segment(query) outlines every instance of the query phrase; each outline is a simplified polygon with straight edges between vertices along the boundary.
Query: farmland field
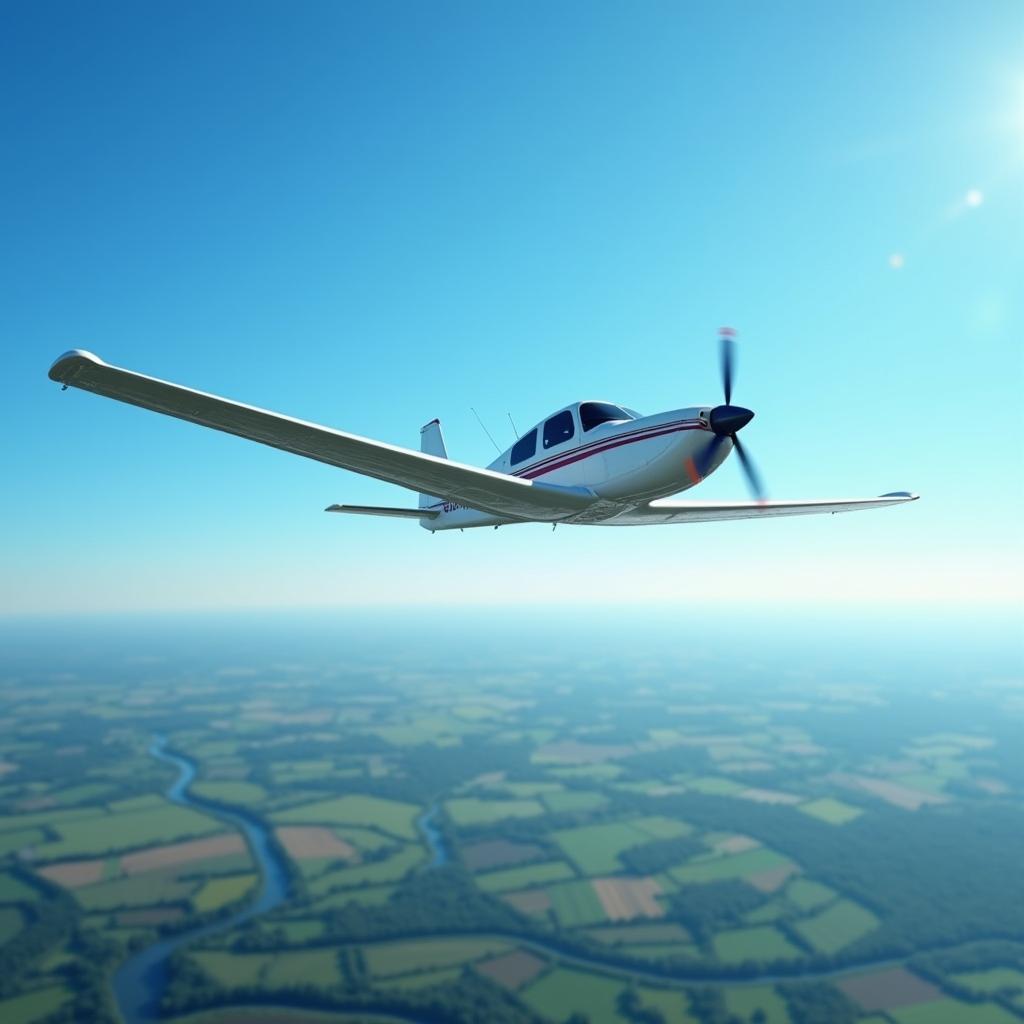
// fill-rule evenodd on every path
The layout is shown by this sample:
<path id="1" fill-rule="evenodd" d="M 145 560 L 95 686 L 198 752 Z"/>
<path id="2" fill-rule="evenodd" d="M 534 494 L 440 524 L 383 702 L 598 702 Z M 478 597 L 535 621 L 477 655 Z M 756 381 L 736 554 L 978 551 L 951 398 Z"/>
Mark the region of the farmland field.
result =
<path id="1" fill-rule="evenodd" d="M 775 928 L 770 926 L 758 926 L 749 928 L 721 931 L 714 936 L 713 944 L 716 956 L 724 963 L 740 963 L 747 960 L 767 962 L 778 959 L 797 959 L 803 954 Z"/>
<path id="2" fill-rule="evenodd" d="M 567 969 L 556 969 L 546 974 L 525 989 L 522 994 L 527 1005 L 547 1019 L 562 1022 L 575 1013 L 581 1014 L 593 1024 L 626 1024 L 627 1019 L 618 1012 L 617 1000 L 622 988 L 622 983 L 600 975 Z"/>
<path id="3" fill-rule="evenodd" d="M 611 874 L 622 868 L 617 856 L 627 849 L 650 841 L 652 835 L 627 822 L 587 826 L 555 832 L 554 839 L 573 863 L 586 875 Z"/>
<path id="4" fill-rule="evenodd" d="M 1018 1024 L 1020 1017 L 993 1003 L 967 1003 L 951 999 L 944 999 L 939 1001 L 889 1011 L 891 1017 L 899 1024 Z"/>
<path id="5" fill-rule="evenodd" d="M 833 798 L 822 798 L 799 805 L 799 809 L 803 812 L 830 824 L 842 825 L 854 820 L 863 813 L 861 809 Z"/>
<path id="6" fill-rule="evenodd" d="M 63 821 L 54 827 L 61 839 L 40 845 L 36 851 L 37 858 L 44 861 L 86 856 L 147 846 L 156 843 L 169 842 L 187 837 L 197 837 L 224 830 L 222 824 L 212 817 L 186 807 L 168 806 L 131 813 L 107 815 L 100 820 L 94 818 L 83 820 Z"/>
<path id="7" fill-rule="evenodd" d="M 813 916 L 795 922 L 793 926 L 816 950 L 827 953 L 834 953 L 865 935 L 879 926 L 879 921 L 871 912 L 848 900 L 840 900 Z"/>
<path id="8" fill-rule="evenodd" d="M 204 913 L 215 910 L 244 898 L 255 886 L 259 877 L 252 873 L 212 879 L 205 882 L 192 897 L 192 902 L 197 911 Z"/>
<path id="9" fill-rule="evenodd" d="M 783 855 L 767 849 L 757 849 L 736 854 L 719 857 L 707 860 L 695 861 L 669 871 L 670 877 L 683 884 L 697 884 L 735 878 L 741 878 L 787 866 L 789 862 Z"/>
<path id="10" fill-rule="evenodd" d="M 364 955 L 368 968 L 374 976 L 387 976 L 471 962 L 491 955 L 507 952 L 510 943 L 500 939 L 439 939 L 433 940 L 410 941 L 364 946 Z"/>
<path id="11" fill-rule="evenodd" d="M 63 987 L 48 987 L 0 1001 L 0 1019 L 5 1024 L 30 1024 L 53 1012 L 69 1000 L 71 994 Z"/>
<path id="12" fill-rule="evenodd" d="M 535 799 L 487 800 L 474 797 L 468 797 L 450 800 L 445 803 L 446 810 L 456 824 L 465 826 L 490 824 L 510 818 L 532 817 L 544 814 L 544 807 Z"/>
<path id="13" fill-rule="evenodd" d="M 569 928 L 600 923 L 609 919 L 591 881 L 575 881 L 548 886 L 546 891 L 555 914 L 563 927 Z"/>
<path id="14" fill-rule="evenodd" d="M 280 823 L 372 826 L 401 838 L 412 839 L 416 837 L 414 822 L 420 810 L 417 806 L 402 802 L 361 795 L 349 795 L 338 798 L 306 804 L 272 814 L 274 821 Z"/>
<path id="15" fill-rule="evenodd" d="M 791 1024 L 791 1019 L 786 1003 L 772 986 L 751 986 L 734 988 L 726 991 L 725 998 L 728 1011 L 744 1020 L 750 1020 L 759 1009 L 763 1014 L 763 1024 Z"/>
<path id="16" fill-rule="evenodd" d="M 476 877 L 476 884 L 486 892 L 501 892 L 529 887 L 553 881 L 559 881 L 574 877 L 574 872 L 565 862 L 555 861 L 535 864 L 525 867 L 481 874 Z"/>
<path id="17" fill-rule="evenodd" d="M 952 975 L 953 980 L 979 993 L 986 994 L 992 994 L 1002 991 L 1024 992 L 1024 971 L 1016 968 L 998 967 L 981 971 L 957 973 Z"/>

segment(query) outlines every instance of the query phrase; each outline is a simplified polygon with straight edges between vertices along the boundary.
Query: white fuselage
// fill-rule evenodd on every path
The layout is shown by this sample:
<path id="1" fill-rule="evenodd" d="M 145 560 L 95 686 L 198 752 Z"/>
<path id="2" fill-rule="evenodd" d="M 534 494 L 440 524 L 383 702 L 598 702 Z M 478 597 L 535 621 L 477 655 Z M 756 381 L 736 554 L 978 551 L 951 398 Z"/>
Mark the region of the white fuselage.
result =
<path id="1" fill-rule="evenodd" d="M 655 499 L 667 497 L 696 485 L 722 463 L 733 445 L 725 438 L 709 460 L 707 454 L 715 437 L 709 424 L 711 407 L 678 409 L 649 416 L 605 421 L 584 430 L 578 402 L 556 413 L 523 435 L 518 444 L 504 452 L 486 468 L 548 485 L 589 490 L 601 500 L 580 515 L 570 515 L 562 522 L 612 525 L 625 524 L 630 511 Z M 439 500 L 428 506 L 441 512 L 436 519 L 421 521 L 429 531 L 505 525 L 516 521 Z M 529 451 L 531 434 L 536 440 L 532 454 L 522 454 Z"/>

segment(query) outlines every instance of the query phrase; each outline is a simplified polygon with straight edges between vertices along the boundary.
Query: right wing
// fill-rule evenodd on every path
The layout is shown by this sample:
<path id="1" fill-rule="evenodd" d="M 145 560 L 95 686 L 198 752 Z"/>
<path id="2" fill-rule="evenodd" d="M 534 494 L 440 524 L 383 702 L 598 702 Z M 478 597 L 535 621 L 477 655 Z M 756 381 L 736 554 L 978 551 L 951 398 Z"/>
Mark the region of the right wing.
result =
<path id="1" fill-rule="evenodd" d="M 591 506 L 597 498 L 590 490 L 534 482 L 350 434 L 253 407 L 106 364 L 92 353 L 74 350 L 59 357 L 48 373 L 54 381 L 265 444 L 276 448 L 513 520 L 556 522 Z"/>
<path id="2" fill-rule="evenodd" d="M 895 492 L 872 498 L 848 499 L 825 499 L 794 501 L 748 501 L 728 503 L 705 501 L 655 500 L 644 506 L 607 521 L 607 525 L 645 525 L 730 520 L 845 512 L 889 506 L 917 500 L 918 496 L 909 492 Z"/>

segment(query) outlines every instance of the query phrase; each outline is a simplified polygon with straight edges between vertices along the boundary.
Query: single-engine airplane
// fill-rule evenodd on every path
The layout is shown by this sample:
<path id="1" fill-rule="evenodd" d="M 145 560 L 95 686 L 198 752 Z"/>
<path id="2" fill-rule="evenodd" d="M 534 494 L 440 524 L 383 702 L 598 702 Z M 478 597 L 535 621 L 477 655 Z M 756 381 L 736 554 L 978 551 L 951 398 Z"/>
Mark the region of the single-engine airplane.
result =
<path id="1" fill-rule="evenodd" d="M 719 341 L 724 404 L 684 408 L 645 416 L 625 407 L 601 401 L 579 401 L 554 413 L 522 436 L 485 469 L 448 460 L 439 419 L 422 427 L 419 452 L 274 413 L 109 365 L 89 352 L 74 349 L 58 358 L 48 373 L 54 381 L 255 441 L 420 492 L 417 509 L 333 504 L 325 511 L 417 519 L 429 532 L 532 522 L 617 526 L 634 526 L 844 512 L 916 501 L 916 495 L 902 491 L 862 499 L 767 500 L 758 475 L 737 434 L 755 414 L 731 403 L 735 361 L 735 331 L 723 327 Z M 736 452 L 754 500 L 735 502 L 665 500 L 702 482 L 722 464 L 731 451 Z"/>

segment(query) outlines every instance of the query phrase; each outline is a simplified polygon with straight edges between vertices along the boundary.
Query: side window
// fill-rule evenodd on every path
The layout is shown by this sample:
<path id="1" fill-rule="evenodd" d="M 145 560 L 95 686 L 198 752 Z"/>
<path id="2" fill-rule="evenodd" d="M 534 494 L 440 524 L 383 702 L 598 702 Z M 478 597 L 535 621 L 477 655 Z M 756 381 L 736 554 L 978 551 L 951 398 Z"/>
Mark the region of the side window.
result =
<path id="1" fill-rule="evenodd" d="M 510 461 L 513 466 L 531 457 L 536 453 L 537 441 L 537 430 L 535 428 L 518 440 L 511 450 Z"/>
<path id="2" fill-rule="evenodd" d="M 574 425 L 571 411 L 565 410 L 550 419 L 545 423 L 543 433 L 543 445 L 545 449 L 563 443 L 574 436 Z"/>

